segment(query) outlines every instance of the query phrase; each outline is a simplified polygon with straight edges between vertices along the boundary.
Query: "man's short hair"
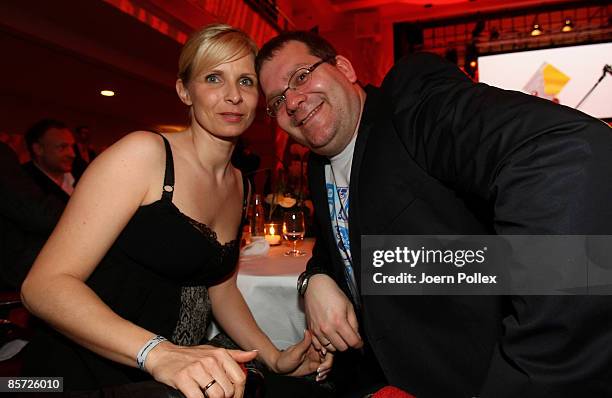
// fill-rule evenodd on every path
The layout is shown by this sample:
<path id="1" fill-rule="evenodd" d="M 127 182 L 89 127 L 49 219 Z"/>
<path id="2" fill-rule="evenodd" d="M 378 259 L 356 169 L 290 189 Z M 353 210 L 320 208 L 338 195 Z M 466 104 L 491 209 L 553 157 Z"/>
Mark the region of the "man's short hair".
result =
<path id="1" fill-rule="evenodd" d="M 270 60 L 275 54 L 279 50 L 289 42 L 293 41 L 300 42 L 306 45 L 310 54 L 321 59 L 329 59 L 328 63 L 335 65 L 336 63 L 335 57 L 338 53 L 333 46 L 326 40 L 317 34 L 309 31 L 291 31 L 282 33 L 265 43 L 257 55 L 255 61 L 255 68 L 258 75 L 264 62 Z"/>
<path id="2" fill-rule="evenodd" d="M 42 119 L 33 125 L 26 131 L 25 136 L 25 141 L 29 152 L 32 158 L 34 158 L 33 144 L 39 141 L 45 132 L 53 128 L 58 129 L 63 129 L 68 127 L 62 122 L 54 119 Z"/>

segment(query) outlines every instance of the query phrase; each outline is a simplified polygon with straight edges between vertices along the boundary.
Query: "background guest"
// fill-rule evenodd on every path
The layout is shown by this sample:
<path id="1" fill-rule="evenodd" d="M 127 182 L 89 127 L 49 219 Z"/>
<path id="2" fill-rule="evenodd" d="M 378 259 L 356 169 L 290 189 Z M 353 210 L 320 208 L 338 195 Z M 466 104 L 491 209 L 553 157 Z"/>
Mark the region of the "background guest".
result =
<path id="1" fill-rule="evenodd" d="M 54 195 L 66 203 L 73 191 L 75 179 L 71 173 L 73 162 L 75 158 L 74 146 L 75 142 L 74 136 L 64 123 L 51 119 L 42 119 L 29 128 L 25 134 L 26 144 L 32 160 L 23 165 L 24 169 L 46 194 Z"/>

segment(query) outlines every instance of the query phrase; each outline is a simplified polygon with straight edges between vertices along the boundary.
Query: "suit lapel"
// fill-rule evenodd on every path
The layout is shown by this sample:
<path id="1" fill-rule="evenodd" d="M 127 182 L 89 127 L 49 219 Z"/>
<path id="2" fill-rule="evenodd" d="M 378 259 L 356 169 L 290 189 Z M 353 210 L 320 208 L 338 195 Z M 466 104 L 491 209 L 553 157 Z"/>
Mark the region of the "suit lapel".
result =
<path id="1" fill-rule="evenodd" d="M 367 95 L 355 145 L 351 169 L 350 183 L 349 226 L 349 236 L 351 247 L 351 253 L 356 280 L 359 290 L 361 289 L 361 236 L 362 232 L 361 227 L 359 185 L 359 178 L 361 174 L 361 168 L 368 139 L 375 121 L 375 115 L 378 115 L 379 99 L 380 95 L 378 89 L 370 86 L 365 88 Z"/>
<path id="2" fill-rule="evenodd" d="M 331 222 L 331 217 L 329 212 L 329 208 L 325 176 L 325 165 L 329 164 L 329 160 L 325 157 L 311 153 L 308 170 L 310 185 L 310 190 L 317 220 L 320 227 L 319 236 L 323 238 L 327 244 L 327 249 L 332 259 L 332 265 L 337 275 L 343 275 L 343 263 L 336 244 L 335 235 Z"/>
<path id="3" fill-rule="evenodd" d="M 330 163 L 327 159 L 314 153 L 311 153 L 309 161 L 308 174 L 309 172 L 310 189 L 317 218 L 319 218 L 321 225 L 331 225 L 331 221 L 329 213 L 325 180 L 324 170 L 325 164 Z M 324 233 L 327 231 L 320 231 Z"/>

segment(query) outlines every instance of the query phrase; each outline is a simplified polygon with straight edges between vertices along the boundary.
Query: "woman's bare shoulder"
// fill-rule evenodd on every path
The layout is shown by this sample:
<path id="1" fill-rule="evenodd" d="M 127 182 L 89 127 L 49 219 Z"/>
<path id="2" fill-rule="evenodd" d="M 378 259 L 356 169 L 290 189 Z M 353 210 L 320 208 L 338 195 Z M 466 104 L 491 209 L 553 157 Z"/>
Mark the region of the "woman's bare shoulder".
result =
<path id="1" fill-rule="evenodd" d="M 151 154 L 151 152 L 158 152 L 164 148 L 162 137 L 158 134 L 147 131 L 135 131 L 127 134 L 109 148 L 117 147 L 123 150 L 128 150 L 140 153 Z"/>
<path id="2" fill-rule="evenodd" d="M 95 181 L 98 185 L 102 181 L 109 179 L 119 184 L 145 186 L 159 176 L 159 169 L 163 170 L 165 159 L 165 151 L 162 139 L 159 135 L 145 131 L 135 131 L 124 136 L 96 157 L 86 170 L 78 185 L 87 185 L 90 180 Z"/>
<path id="3" fill-rule="evenodd" d="M 156 163 L 165 156 L 164 144 L 160 135 L 147 131 L 134 131 L 126 135 L 120 139 L 103 152 L 99 157 L 105 160 L 116 160 L 150 164 Z"/>

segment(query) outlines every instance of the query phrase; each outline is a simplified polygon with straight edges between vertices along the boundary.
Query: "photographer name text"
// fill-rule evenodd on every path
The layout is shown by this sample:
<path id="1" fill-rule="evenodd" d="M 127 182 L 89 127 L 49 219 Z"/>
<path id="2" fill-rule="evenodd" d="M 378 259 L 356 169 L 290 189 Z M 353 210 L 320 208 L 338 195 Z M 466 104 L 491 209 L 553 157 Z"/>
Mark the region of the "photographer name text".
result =
<path id="1" fill-rule="evenodd" d="M 405 272 L 397 275 L 385 275 L 381 273 L 373 273 L 373 279 L 374 283 L 379 284 L 497 284 L 497 275 L 486 275 L 478 272 L 476 273 L 469 274 L 461 272 L 456 275 L 429 275 L 425 273 L 418 274 L 406 273 Z"/>
<path id="2" fill-rule="evenodd" d="M 482 264 L 486 261 L 486 256 L 487 247 L 477 250 L 451 250 L 429 249 L 422 247 L 418 249 L 412 249 L 405 247 L 396 247 L 392 250 L 373 250 L 372 255 L 372 266 L 376 269 L 388 264 L 403 264 L 412 269 L 419 265 L 433 264 L 438 265 L 452 265 L 450 270 L 459 269 L 471 264 L 477 265 Z M 424 272 L 417 273 L 411 272 L 402 272 L 391 275 L 387 275 L 382 272 L 376 272 L 372 275 L 372 279 L 375 284 L 418 284 L 422 285 L 463 284 L 469 285 L 490 284 L 497 284 L 497 275 L 489 275 L 478 272 L 460 272 L 450 275 L 435 275 Z"/>

